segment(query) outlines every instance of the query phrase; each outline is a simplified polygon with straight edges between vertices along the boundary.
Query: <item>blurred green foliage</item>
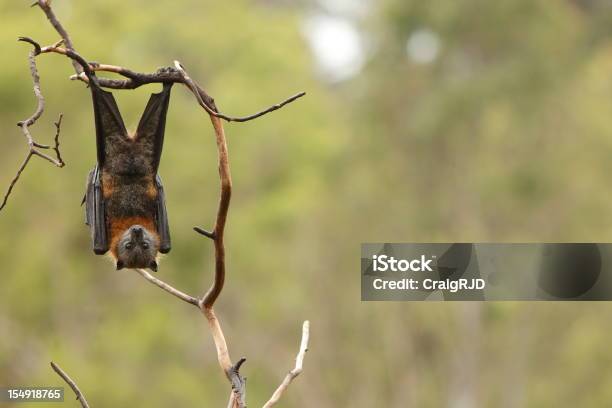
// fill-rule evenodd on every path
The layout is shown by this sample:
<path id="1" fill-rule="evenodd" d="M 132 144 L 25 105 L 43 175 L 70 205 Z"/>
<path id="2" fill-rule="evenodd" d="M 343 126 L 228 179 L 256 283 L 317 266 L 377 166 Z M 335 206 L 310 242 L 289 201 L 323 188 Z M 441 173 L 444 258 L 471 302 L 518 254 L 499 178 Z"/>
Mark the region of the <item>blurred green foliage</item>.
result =
<path id="1" fill-rule="evenodd" d="M 283 398 L 284 406 L 505 407 L 606 406 L 612 398 L 612 356 L 607 325 L 612 313 L 608 303 L 498 303 L 494 304 L 366 303 L 359 302 L 359 243 L 369 241 L 610 241 L 612 220 L 608 213 L 612 192 L 608 187 L 612 149 L 612 8 L 603 0 L 410 1 L 386 0 L 372 4 L 369 16 L 358 23 L 375 46 L 361 75 L 330 87 L 314 71 L 315 62 L 300 32 L 303 20 L 316 6 L 269 1 L 124 1 L 84 2 L 54 0 L 54 8 L 72 36 L 78 50 L 89 59 L 148 72 L 179 59 L 228 114 L 252 113 L 303 88 L 309 96 L 256 122 L 226 125 L 235 188 L 227 231 L 228 279 L 217 308 L 234 359 L 245 355 L 249 405 L 256 406 L 267 398 L 291 366 L 298 347 L 301 320 L 312 320 L 312 338 L 304 372 Z M 227 402 L 228 387 L 218 367 L 213 345 L 203 316 L 127 271 L 114 271 L 111 262 L 93 255 L 80 204 L 87 173 L 95 161 L 93 122 L 89 95 L 83 84 L 68 81 L 72 66 L 63 56 L 47 55 L 37 58 L 48 109 L 32 130 L 40 142 L 51 141 L 56 115 L 65 113 L 61 147 L 68 166 L 59 170 L 35 158 L 25 172 L 0 219 L 0 257 L 3 263 L 0 291 L 0 385 L 60 385 L 47 363 L 54 359 L 77 380 L 93 408 L 109 406 L 221 406 Z M 218 198 L 216 150 L 209 120 L 186 90 L 176 86 L 171 104 L 161 174 L 165 181 L 174 246 L 160 266 L 159 277 L 196 296 L 204 292 L 212 278 L 212 246 L 190 230 L 193 225 L 212 226 Z M 49 45 L 58 39 L 40 11 L 23 2 L 1 0 L 0 69 L 0 184 L 7 185 L 27 151 L 15 123 L 31 114 L 35 104 L 26 62 L 28 46 L 13 40 L 23 34 Z M 413 32 L 424 27 L 440 36 L 440 56 L 430 64 L 418 65 L 406 57 L 406 41 Z M 159 87 L 150 86 L 134 91 L 115 91 L 127 123 L 134 126 L 149 94 Z"/>

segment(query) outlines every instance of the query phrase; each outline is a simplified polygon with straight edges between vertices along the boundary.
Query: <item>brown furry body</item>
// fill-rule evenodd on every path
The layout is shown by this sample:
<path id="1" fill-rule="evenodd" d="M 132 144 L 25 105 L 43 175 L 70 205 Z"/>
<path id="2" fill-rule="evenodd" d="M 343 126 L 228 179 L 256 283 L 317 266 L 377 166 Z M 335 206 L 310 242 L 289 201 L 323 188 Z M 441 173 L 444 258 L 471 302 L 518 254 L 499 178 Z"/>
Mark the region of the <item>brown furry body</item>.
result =
<path id="1" fill-rule="evenodd" d="M 105 202 L 107 224 L 109 228 L 110 251 L 112 256 L 117 259 L 118 243 L 129 228 L 134 225 L 141 225 L 155 237 L 156 242 L 159 242 L 155 220 L 157 208 L 157 189 L 151 161 L 146 159 L 151 156 L 147 140 L 138 140 L 137 135 L 130 135 L 130 138 L 122 138 L 111 144 L 113 152 L 109 154 L 102 171 L 102 190 Z"/>
<path id="2" fill-rule="evenodd" d="M 115 259 L 117 268 L 149 268 L 156 270 L 158 253 L 168 253 L 171 247 L 163 187 L 157 174 L 163 146 L 165 121 L 170 95 L 171 84 L 164 84 L 162 92 L 151 96 L 135 133 L 131 134 L 127 132 L 120 113 L 112 94 L 97 87 L 95 81 L 91 86 L 96 124 L 98 164 L 89 177 L 86 198 L 87 223 L 91 226 L 95 254 L 109 253 Z"/>

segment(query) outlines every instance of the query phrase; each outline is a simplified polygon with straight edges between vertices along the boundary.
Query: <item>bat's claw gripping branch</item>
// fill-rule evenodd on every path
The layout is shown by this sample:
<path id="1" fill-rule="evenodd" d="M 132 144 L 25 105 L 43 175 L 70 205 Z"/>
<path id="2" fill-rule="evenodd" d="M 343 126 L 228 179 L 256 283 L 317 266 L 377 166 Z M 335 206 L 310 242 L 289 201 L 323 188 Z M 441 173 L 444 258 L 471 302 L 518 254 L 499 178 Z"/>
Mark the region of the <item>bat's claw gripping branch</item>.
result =
<path id="1" fill-rule="evenodd" d="M 176 68 L 168 66 L 164 66 L 166 67 L 161 67 L 156 70 L 156 73 L 161 74 L 174 74 L 178 73 L 178 70 Z"/>

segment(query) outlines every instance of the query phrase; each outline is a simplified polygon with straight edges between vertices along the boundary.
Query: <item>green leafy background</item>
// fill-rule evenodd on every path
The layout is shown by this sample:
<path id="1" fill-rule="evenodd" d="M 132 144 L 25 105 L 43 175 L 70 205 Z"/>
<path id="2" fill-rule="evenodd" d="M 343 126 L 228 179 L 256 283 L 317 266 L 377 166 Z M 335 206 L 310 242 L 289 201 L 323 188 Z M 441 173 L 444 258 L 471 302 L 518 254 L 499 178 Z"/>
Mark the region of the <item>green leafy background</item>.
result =
<path id="1" fill-rule="evenodd" d="M 53 1 L 79 52 L 90 59 L 148 72 L 179 59 L 228 114 L 250 113 L 303 89 L 309 96 L 256 122 L 226 125 L 235 190 L 227 230 L 227 285 L 216 307 L 234 359 L 245 355 L 249 407 L 264 403 L 289 369 L 298 348 L 301 322 L 310 318 L 312 334 L 304 371 L 281 400 L 288 407 L 473 407 L 602 407 L 612 402 L 612 309 L 609 303 L 361 303 L 359 285 L 359 244 L 368 241 L 498 241 L 610 241 L 612 229 L 610 174 L 612 170 L 612 6 L 599 0 L 502 0 L 428 1 L 386 0 L 374 3 L 358 24 L 374 45 L 360 75 L 332 85 L 322 79 L 303 33 L 305 18 L 321 9 L 321 3 L 272 0 L 245 1 Z M 131 271 L 116 271 L 108 260 L 93 255 L 81 203 L 87 173 L 95 161 L 93 120 L 88 92 L 83 84 L 67 80 L 72 68 L 65 56 L 47 55 L 37 58 L 47 105 L 45 115 L 32 129 L 39 142 L 51 141 L 57 114 L 65 113 L 61 147 L 68 166 L 61 170 L 34 158 L 0 216 L 0 385 L 62 385 L 47 363 L 55 360 L 77 380 L 93 408 L 116 406 L 226 406 L 228 392 L 204 318 L 194 309 L 157 289 Z M 174 246 L 161 264 L 159 277 L 192 294 L 201 295 L 212 281 L 212 245 L 190 229 L 195 225 L 212 226 L 218 198 L 216 150 L 210 121 L 184 87 L 174 88 L 161 171 L 165 182 Z M 27 150 L 16 122 L 30 115 L 35 105 L 26 57 L 30 47 L 14 40 L 23 34 L 49 45 L 58 39 L 42 13 L 24 1 L 0 0 L 0 185 L 8 185 Z M 442 49 L 433 63 L 419 66 L 406 58 L 406 38 L 422 26 L 440 35 Z M 153 85 L 136 90 L 115 92 L 127 123 L 134 127 L 149 95 L 160 87 Z M 68 397 L 64 406 L 76 407 L 77 402 Z"/>

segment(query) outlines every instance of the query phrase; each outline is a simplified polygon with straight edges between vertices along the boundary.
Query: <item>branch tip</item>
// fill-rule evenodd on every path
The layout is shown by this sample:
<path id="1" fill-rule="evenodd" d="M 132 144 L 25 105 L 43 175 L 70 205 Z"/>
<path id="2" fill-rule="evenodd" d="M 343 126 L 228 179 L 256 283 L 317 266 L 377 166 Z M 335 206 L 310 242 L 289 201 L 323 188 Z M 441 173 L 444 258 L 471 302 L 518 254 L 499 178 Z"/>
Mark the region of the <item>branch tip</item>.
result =
<path id="1" fill-rule="evenodd" d="M 285 377 L 270 399 L 266 403 L 262 408 L 269 408 L 275 405 L 291 383 L 302 371 L 305 354 L 308 350 L 310 331 L 310 324 L 308 320 L 303 322 L 302 329 L 302 335 L 299 350 L 295 360 L 295 366 Z"/>
<path id="2" fill-rule="evenodd" d="M 237 373 L 238 373 L 241 367 L 246 361 L 247 360 L 246 357 L 243 357 L 239 359 L 233 367 L 232 365 L 232 370 Z"/>
<path id="3" fill-rule="evenodd" d="M 52 368 L 70 387 L 83 408 L 89 408 L 88 403 L 84 395 L 80 390 L 75 381 L 71 379 L 69 375 L 61 369 L 61 368 L 51 360 L 50 364 Z"/>
<path id="4" fill-rule="evenodd" d="M 25 42 L 30 44 L 35 48 L 34 52 L 34 56 L 36 56 L 40 54 L 41 52 L 41 47 L 39 43 L 28 37 L 20 36 L 19 38 L 18 36 L 18 41 L 23 42 Z"/>
<path id="5" fill-rule="evenodd" d="M 214 232 L 211 232 L 204 229 L 200 227 L 196 226 L 192 229 L 196 232 L 210 239 L 215 240 L 216 236 Z"/>

